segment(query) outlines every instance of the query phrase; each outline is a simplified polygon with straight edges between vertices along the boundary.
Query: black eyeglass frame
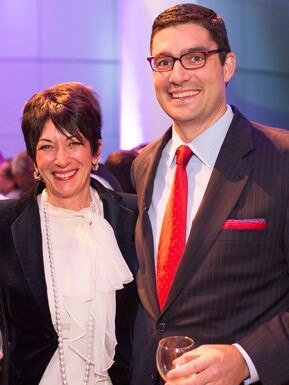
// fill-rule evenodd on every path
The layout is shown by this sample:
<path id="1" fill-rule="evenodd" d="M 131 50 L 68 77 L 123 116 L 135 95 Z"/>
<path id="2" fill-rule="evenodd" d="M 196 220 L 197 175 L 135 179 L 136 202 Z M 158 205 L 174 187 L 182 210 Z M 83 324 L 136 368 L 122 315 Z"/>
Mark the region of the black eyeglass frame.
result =
<path id="1" fill-rule="evenodd" d="M 174 67 L 176 61 L 179 61 L 183 67 L 184 68 L 188 70 L 192 70 L 196 69 L 201 68 L 206 65 L 207 56 L 212 54 L 221 53 L 228 53 L 230 52 L 226 49 L 216 49 L 212 50 L 202 51 L 197 51 L 189 52 L 184 54 L 179 57 L 175 57 L 167 55 L 168 56 L 162 56 L 165 58 L 171 58 L 173 61 L 172 67 L 173 68 L 161 70 L 163 69 L 155 69 L 153 66 L 152 62 L 156 57 L 157 56 L 153 56 L 147 57 L 147 59 L 150 64 L 152 70 L 156 72 L 166 72 L 171 71 Z M 203 54 L 205 55 L 205 59 L 203 63 L 200 65 L 192 68 L 188 68 L 183 64 L 182 59 L 184 56 L 191 54 L 199 54 L 197 53 Z M 162 57 L 160 54 L 159 58 L 160 57 Z"/>

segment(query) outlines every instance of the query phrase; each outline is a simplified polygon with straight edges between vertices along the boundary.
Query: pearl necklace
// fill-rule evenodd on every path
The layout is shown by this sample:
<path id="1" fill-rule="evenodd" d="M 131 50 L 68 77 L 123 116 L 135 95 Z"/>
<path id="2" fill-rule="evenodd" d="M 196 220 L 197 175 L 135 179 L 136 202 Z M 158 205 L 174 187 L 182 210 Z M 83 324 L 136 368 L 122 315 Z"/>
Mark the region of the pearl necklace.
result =
<path id="1" fill-rule="evenodd" d="M 59 361 L 61 374 L 62 384 L 64 385 L 68 385 L 66 369 L 64 357 L 64 348 L 62 331 L 62 327 L 59 302 L 58 291 L 57 287 L 55 267 L 51 240 L 49 219 L 48 212 L 48 206 L 47 197 L 45 196 L 43 200 L 43 207 L 45 226 L 45 230 L 47 243 L 49 262 L 50 269 L 52 282 L 54 302 L 55 309 L 56 325 L 56 330 L 58 337 L 58 345 Z M 88 385 L 90 366 L 91 362 L 90 361 L 92 346 L 92 339 L 93 329 L 94 323 L 93 318 L 90 314 L 88 332 L 89 337 L 88 340 L 88 357 L 86 361 L 84 376 L 83 385 Z M 93 212 L 95 211 L 95 204 L 92 200 L 90 207 Z"/>

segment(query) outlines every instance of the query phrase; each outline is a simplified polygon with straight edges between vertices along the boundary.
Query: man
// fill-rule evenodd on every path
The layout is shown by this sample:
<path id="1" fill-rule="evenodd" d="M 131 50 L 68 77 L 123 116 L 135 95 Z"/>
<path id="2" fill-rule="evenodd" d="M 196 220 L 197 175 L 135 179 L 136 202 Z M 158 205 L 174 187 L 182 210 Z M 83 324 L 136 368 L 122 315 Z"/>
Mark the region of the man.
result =
<path id="1" fill-rule="evenodd" d="M 140 266 L 137 281 L 141 301 L 135 326 L 134 343 L 134 366 L 131 385 L 163 384 L 156 371 L 155 354 L 159 340 L 168 335 L 186 335 L 194 339 L 196 349 L 179 358 L 177 367 L 169 373 L 166 385 L 237 385 L 244 382 L 271 385 L 289 385 L 289 214 L 288 210 L 289 188 L 289 133 L 283 130 L 251 123 L 233 106 L 226 105 L 226 85 L 234 74 L 236 59 L 230 48 L 223 19 L 212 10 L 193 4 L 180 4 L 165 11 L 155 19 L 152 30 L 150 60 L 157 99 L 163 109 L 172 119 L 173 125 L 163 136 L 143 149 L 133 164 L 132 174 L 139 200 L 139 216 L 136 233 L 136 242 Z M 180 147 L 191 154 L 187 166 L 176 166 L 176 149 Z M 180 225 L 183 219 L 182 208 L 175 208 L 188 183 L 186 215 L 183 230 Z M 175 194 L 176 180 L 183 181 Z M 177 254 L 181 254 L 175 266 L 173 262 Z M 169 218 L 176 228 L 172 231 Z M 186 244 L 182 250 L 184 232 Z"/>

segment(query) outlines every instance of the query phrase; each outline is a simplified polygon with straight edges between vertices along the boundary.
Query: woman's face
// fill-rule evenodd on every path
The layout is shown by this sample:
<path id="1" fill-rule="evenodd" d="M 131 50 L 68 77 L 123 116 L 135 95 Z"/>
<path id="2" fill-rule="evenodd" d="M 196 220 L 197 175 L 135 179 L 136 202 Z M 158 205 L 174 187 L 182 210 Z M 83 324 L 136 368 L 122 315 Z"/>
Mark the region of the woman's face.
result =
<path id="1" fill-rule="evenodd" d="M 97 163 L 99 159 L 100 155 L 93 156 L 89 141 L 83 137 L 82 143 L 76 138 L 70 136 L 67 132 L 67 136 L 63 135 L 55 126 L 50 119 L 45 124 L 45 125 L 36 147 L 36 162 L 35 166 L 39 172 L 46 186 L 49 202 L 55 206 L 77 210 L 89 206 L 90 200 L 90 191 L 89 189 L 90 175 L 92 163 Z"/>

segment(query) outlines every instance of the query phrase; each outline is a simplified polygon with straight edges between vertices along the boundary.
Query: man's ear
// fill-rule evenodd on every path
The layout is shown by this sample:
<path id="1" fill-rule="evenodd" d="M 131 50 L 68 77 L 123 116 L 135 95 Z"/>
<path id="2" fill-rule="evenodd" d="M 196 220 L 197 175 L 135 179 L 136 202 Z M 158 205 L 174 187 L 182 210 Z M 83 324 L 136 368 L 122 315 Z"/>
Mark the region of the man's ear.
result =
<path id="1" fill-rule="evenodd" d="M 226 57 L 223 67 L 224 75 L 224 80 L 227 84 L 228 83 L 230 79 L 231 79 L 235 72 L 236 66 L 236 56 L 233 52 L 229 52 Z"/>

